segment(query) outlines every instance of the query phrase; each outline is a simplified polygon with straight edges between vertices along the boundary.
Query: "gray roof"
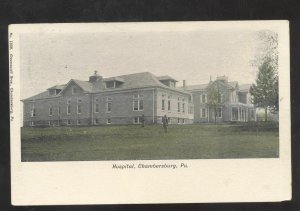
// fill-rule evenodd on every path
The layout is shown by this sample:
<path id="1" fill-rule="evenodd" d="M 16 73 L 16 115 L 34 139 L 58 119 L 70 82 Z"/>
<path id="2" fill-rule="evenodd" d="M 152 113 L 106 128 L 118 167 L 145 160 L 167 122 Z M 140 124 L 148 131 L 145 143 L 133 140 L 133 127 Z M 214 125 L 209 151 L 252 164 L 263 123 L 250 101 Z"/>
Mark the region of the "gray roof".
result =
<path id="1" fill-rule="evenodd" d="M 188 94 L 188 93 L 181 89 L 169 87 L 165 85 L 159 81 L 158 77 L 149 72 L 143 72 L 141 73 L 137 73 L 118 76 L 117 77 L 105 78 L 104 81 L 109 81 L 113 79 L 118 79 L 118 81 L 123 81 L 123 83 L 118 87 L 113 89 L 109 88 L 107 89 L 102 85 L 104 84 L 94 83 L 94 84 L 88 81 L 83 81 L 79 80 L 71 79 L 68 84 L 64 85 L 57 85 L 50 88 L 57 87 L 61 87 L 59 86 L 66 88 L 72 81 L 85 91 L 88 92 L 94 92 L 92 93 L 104 91 L 118 90 L 131 89 L 149 87 L 159 87 L 171 90 L 177 91 L 183 93 Z M 46 91 L 31 97 L 23 100 L 31 100 L 40 99 L 51 98 L 61 96 L 61 93 L 57 95 L 53 96 L 49 96 L 48 91 Z"/>
<path id="2" fill-rule="evenodd" d="M 116 76 L 118 77 L 115 77 L 105 78 L 104 81 L 117 81 L 124 82 L 124 79 L 120 77 Z"/>
<path id="3" fill-rule="evenodd" d="M 178 81 L 173 78 L 167 75 L 164 76 L 158 76 L 157 79 L 161 81 L 162 80 L 169 80 L 177 82 Z"/>
<path id="4" fill-rule="evenodd" d="M 192 91 L 203 90 L 207 88 L 209 84 L 199 84 L 197 85 L 192 85 L 186 86 L 185 90 L 188 91 Z M 235 88 L 238 83 L 237 81 L 232 81 L 227 83 L 220 80 L 217 80 L 213 82 L 216 82 L 230 89 Z M 183 89 L 183 87 L 180 87 L 180 89 Z"/>
<path id="5" fill-rule="evenodd" d="M 49 88 L 46 90 L 53 89 L 64 89 L 66 86 L 66 84 L 62 84 L 64 85 L 56 85 Z"/>
<path id="6" fill-rule="evenodd" d="M 32 100 L 30 101 L 35 100 L 44 99 L 57 97 L 62 95 L 57 94 L 59 95 L 55 95 L 51 96 L 53 95 L 50 96 L 48 91 L 45 91 L 43 92 L 28 98 L 22 100 L 22 101 L 27 100 Z"/>
<path id="7" fill-rule="evenodd" d="M 202 90 L 207 88 L 208 84 L 200 84 L 198 85 L 192 85 L 186 86 L 185 90 L 191 91 L 196 90 Z M 179 87 L 182 89 L 183 89 L 183 87 Z"/>
<path id="8" fill-rule="evenodd" d="M 72 79 L 79 87 L 81 87 L 84 91 L 89 92 L 93 91 L 93 83 L 87 82 L 89 81 L 84 81 Z"/>
<path id="9" fill-rule="evenodd" d="M 239 91 L 249 91 L 250 88 L 252 84 L 243 84 L 239 85 Z"/>

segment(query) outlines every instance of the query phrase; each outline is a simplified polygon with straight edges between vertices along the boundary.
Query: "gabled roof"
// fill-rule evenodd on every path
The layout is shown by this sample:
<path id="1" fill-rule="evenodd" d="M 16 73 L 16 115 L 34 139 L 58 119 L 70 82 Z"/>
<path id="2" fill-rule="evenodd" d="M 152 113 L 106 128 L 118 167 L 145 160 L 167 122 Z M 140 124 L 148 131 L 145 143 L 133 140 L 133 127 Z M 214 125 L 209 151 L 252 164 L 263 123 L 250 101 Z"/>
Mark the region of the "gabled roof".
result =
<path id="1" fill-rule="evenodd" d="M 72 79 L 71 81 L 73 80 L 78 86 L 84 90 L 84 91 L 89 92 L 93 91 L 93 84 L 87 81 L 84 81 Z"/>
<path id="2" fill-rule="evenodd" d="M 229 89 L 235 89 L 236 87 L 237 81 L 236 83 L 234 82 L 224 82 L 220 80 L 217 80 L 212 83 L 219 83 L 220 85 L 225 87 Z"/>
<path id="3" fill-rule="evenodd" d="M 84 91 L 90 93 L 95 93 L 105 91 L 130 89 L 150 87 L 159 87 L 180 92 L 182 93 L 189 94 L 183 90 L 178 88 L 170 87 L 165 85 L 159 81 L 158 77 L 149 72 L 143 72 L 141 73 L 137 73 L 124 75 L 113 77 L 103 79 L 103 81 L 107 81 L 116 80 L 124 82 L 119 86 L 115 88 L 111 89 L 112 88 L 105 88 L 103 82 L 101 83 L 97 83 L 99 82 L 93 83 L 88 81 L 84 81 L 73 79 L 70 80 L 67 84 L 61 85 L 56 85 L 48 89 L 55 89 L 62 88 L 62 91 L 57 95 L 50 96 L 47 91 L 41 93 L 32 97 L 23 100 L 30 100 L 50 98 L 61 96 L 64 91 L 65 90 L 66 90 L 70 83 L 74 82 L 76 84 Z"/>
<path id="4" fill-rule="evenodd" d="M 49 92 L 47 91 L 43 91 L 45 92 L 40 93 L 28 98 L 21 100 L 22 101 L 26 101 L 31 100 L 29 101 L 43 99 L 52 98 L 60 96 L 61 95 L 49 95 Z"/>
<path id="5" fill-rule="evenodd" d="M 190 85 L 185 87 L 185 90 L 189 91 L 202 90 L 206 89 L 208 85 L 209 84 L 200 84 L 198 85 Z M 179 87 L 182 89 L 183 89 L 183 87 Z"/>
<path id="6" fill-rule="evenodd" d="M 189 91 L 193 91 L 204 90 L 208 87 L 210 83 L 208 84 L 203 84 L 193 85 L 185 86 L 187 87 L 183 90 Z M 233 81 L 226 83 L 228 82 L 224 82 L 221 80 L 216 80 L 211 83 L 218 83 L 223 86 L 224 86 L 229 89 L 233 89 L 233 88 L 235 89 L 238 84 L 238 82 L 237 81 Z M 183 89 L 183 87 L 180 87 L 180 89 Z"/>
<path id="7" fill-rule="evenodd" d="M 242 92 L 249 92 L 250 88 L 252 84 L 243 84 L 239 86 L 239 91 Z"/>
<path id="8" fill-rule="evenodd" d="M 167 75 L 164 76 L 159 76 L 156 78 L 160 81 L 167 80 L 175 81 L 176 82 L 178 81 L 173 78 Z"/>

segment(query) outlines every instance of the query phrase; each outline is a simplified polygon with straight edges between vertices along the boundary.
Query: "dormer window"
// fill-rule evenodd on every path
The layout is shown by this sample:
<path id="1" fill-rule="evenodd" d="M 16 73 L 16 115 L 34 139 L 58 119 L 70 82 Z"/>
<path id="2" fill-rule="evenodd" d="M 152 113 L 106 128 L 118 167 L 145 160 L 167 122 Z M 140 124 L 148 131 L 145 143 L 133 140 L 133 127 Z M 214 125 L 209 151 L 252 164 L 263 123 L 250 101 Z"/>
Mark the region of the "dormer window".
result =
<path id="1" fill-rule="evenodd" d="M 106 88 L 116 88 L 116 81 L 109 81 L 107 82 L 106 83 Z"/>
<path id="2" fill-rule="evenodd" d="M 157 77 L 160 82 L 165 85 L 169 87 L 175 88 L 176 86 L 176 82 L 178 81 L 174 79 L 169 76 L 159 76 L 161 77 Z"/>
<path id="3" fill-rule="evenodd" d="M 48 90 L 48 94 L 51 96 L 58 95 L 62 90 L 65 86 L 66 85 L 56 85 L 48 89 L 46 90 Z"/>
<path id="4" fill-rule="evenodd" d="M 48 91 L 49 95 L 55 95 L 60 94 L 58 93 L 62 90 L 56 89 L 49 89 Z"/>
<path id="5" fill-rule="evenodd" d="M 111 77 L 113 78 L 108 78 L 104 79 L 105 83 L 107 89 L 117 88 L 123 84 L 124 83 L 124 79 L 120 77 Z"/>

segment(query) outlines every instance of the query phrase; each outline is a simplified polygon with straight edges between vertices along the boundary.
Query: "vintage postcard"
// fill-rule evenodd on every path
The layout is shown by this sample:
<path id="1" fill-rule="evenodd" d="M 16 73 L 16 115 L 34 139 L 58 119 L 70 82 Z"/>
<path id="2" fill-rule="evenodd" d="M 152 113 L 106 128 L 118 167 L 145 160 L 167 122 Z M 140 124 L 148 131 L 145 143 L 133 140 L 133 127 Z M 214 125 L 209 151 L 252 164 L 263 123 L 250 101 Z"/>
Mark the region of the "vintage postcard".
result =
<path id="1" fill-rule="evenodd" d="M 291 199 L 290 99 L 289 21 L 227 21 L 221 22 L 88 23 L 68 24 L 18 24 L 9 26 L 10 98 L 11 132 L 12 205 L 111 204 L 229 202 L 282 201 Z"/>

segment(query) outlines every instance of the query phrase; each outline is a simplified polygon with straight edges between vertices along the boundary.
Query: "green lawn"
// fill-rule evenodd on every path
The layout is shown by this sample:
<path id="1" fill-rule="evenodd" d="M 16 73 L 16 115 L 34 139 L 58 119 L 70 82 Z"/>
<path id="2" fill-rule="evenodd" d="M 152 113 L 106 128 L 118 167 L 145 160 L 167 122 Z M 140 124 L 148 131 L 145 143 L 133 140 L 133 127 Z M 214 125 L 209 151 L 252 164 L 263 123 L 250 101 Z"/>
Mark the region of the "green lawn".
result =
<path id="1" fill-rule="evenodd" d="M 144 128 L 138 125 L 132 125 L 128 126 L 110 126 L 88 127 L 67 127 L 45 128 L 22 128 L 22 161 L 81 161 L 104 160 L 169 159 L 207 159 L 230 158 L 273 158 L 279 156 L 279 141 L 278 132 L 257 130 L 243 130 L 231 125 L 170 125 L 168 133 L 165 134 L 161 125 L 148 125 Z"/>

